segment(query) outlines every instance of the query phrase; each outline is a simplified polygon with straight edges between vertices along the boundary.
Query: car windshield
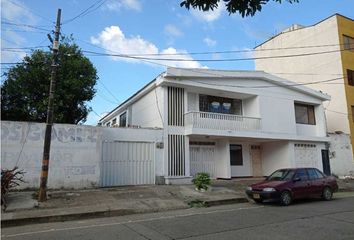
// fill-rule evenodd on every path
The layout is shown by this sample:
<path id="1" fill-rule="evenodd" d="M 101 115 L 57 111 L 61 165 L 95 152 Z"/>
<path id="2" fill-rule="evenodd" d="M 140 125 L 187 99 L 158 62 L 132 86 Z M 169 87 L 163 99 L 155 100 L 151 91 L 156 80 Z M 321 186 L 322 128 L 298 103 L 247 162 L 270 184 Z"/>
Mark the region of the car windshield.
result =
<path id="1" fill-rule="evenodd" d="M 271 174 L 267 179 L 267 180 L 278 181 L 286 181 L 291 180 L 294 175 L 295 171 L 290 169 L 281 169 L 283 170 L 278 170 Z"/>

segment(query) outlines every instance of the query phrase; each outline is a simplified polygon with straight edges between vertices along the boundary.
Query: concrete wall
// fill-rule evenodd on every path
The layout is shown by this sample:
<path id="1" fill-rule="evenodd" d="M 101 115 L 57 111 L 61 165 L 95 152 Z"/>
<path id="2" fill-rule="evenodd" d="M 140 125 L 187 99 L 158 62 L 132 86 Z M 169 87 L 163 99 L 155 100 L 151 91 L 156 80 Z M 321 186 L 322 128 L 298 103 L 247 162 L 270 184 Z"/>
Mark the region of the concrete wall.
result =
<path id="1" fill-rule="evenodd" d="M 273 172 L 278 169 L 283 168 L 287 168 L 292 167 L 293 159 L 293 154 L 290 147 L 289 142 L 285 141 L 280 141 L 282 142 L 272 142 L 264 143 L 260 146 L 262 146 L 262 163 L 263 175 L 266 176 L 270 175 Z"/>
<path id="2" fill-rule="evenodd" d="M 48 186 L 50 188 L 87 188 L 99 186 L 101 154 L 102 141 L 111 141 L 115 140 L 124 141 L 137 141 L 162 142 L 162 130 L 142 129 L 116 128 L 109 128 L 63 124 L 55 124 L 53 129 L 50 159 L 50 164 Z M 26 172 L 25 177 L 26 183 L 22 184 L 20 188 L 38 187 L 41 165 L 43 149 L 45 127 L 45 123 L 12 122 L 8 121 L 1 121 L 1 167 L 10 169 L 17 165 L 18 167 Z M 163 163 L 162 149 L 156 149 L 155 154 L 156 175 L 159 173 L 158 169 Z"/>
<path id="3" fill-rule="evenodd" d="M 354 164 L 352 152 L 352 146 L 350 140 L 350 136 L 347 134 L 340 134 L 330 133 L 329 135 L 331 140 L 330 141 L 330 148 L 329 146 L 330 153 L 330 161 L 331 169 L 332 173 L 341 176 L 354 175 Z"/>
<path id="4" fill-rule="evenodd" d="M 155 127 L 162 128 L 163 126 L 162 120 L 163 108 L 164 101 L 163 100 L 163 87 L 157 87 L 156 90 L 153 90 L 148 93 L 138 101 L 131 105 L 132 110 L 131 114 L 132 120 L 132 125 L 144 127 Z M 160 115 L 161 112 L 161 117 Z"/>

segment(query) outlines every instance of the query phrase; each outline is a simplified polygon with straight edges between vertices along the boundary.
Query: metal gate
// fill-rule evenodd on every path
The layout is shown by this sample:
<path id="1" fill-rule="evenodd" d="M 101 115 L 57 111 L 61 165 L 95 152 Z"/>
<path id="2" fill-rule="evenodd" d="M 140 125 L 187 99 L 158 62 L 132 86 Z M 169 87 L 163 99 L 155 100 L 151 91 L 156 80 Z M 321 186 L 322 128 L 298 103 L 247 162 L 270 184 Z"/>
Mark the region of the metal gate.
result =
<path id="1" fill-rule="evenodd" d="M 155 183 L 155 168 L 154 164 L 155 160 L 155 144 L 151 142 L 139 142 L 117 141 L 112 142 L 103 142 L 102 149 L 101 181 L 101 186 L 106 187 L 111 186 L 130 185 L 153 184 Z"/>
<path id="2" fill-rule="evenodd" d="M 318 154 L 317 146 L 314 144 L 295 144 L 295 167 L 314 167 L 320 169 L 321 169 L 321 165 L 320 160 Z"/>
<path id="3" fill-rule="evenodd" d="M 205 172 L 210 174 L 211 178 L 215 178 L 217 174 L 216 172 L 217 170 L 216 164 L 214 156 L 215 148 L 214 146 L 204 146 L 190 145 L 190 171 L 192 176 L 193 176 L 199 172 Z"/>

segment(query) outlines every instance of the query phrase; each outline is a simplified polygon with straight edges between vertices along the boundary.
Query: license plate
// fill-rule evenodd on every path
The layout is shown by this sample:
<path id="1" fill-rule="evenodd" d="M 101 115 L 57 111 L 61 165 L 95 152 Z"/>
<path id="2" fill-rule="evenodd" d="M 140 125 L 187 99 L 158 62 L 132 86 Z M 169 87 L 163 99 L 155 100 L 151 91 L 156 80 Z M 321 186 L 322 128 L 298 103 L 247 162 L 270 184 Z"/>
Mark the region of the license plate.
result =
<path id="1" fill-rule="evenodd" d="M 253 198 L 256 199 L 260 199 L 260 195 L 258 194 L 253 194 Z"/>

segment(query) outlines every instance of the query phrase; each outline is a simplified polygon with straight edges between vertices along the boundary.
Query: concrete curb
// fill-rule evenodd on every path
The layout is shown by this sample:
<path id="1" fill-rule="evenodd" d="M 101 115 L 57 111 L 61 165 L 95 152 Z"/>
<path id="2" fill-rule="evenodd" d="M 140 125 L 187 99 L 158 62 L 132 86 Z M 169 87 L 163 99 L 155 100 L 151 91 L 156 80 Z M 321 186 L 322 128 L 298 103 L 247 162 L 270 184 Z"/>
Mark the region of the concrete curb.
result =
<path id="1" fill-rule="evenodd" d="M 249 200 L 245 197 L 238 197 L 240 198 L 235 198 L 225 199 L 215 200 L 205 201 L 204 203 L 206 207 L 216 206 L 223 205 L 233 204 L 249 202 Z"/>
<path id="2" fill-rule="evenodd" d="M 58 222 L 88 219 L 106 217 L 110 217 L 123 216 L 127 215 L 148 213 L 161 212 L 175 210 L 185 209 L 190 208 L 186 203 L 186 206 L 182 206 L 178 207 L 161 209 L 156 208 L 144 209 L 111 209 L 94 211 L 86 212 L 82 212 L 62 214 L 44 215 L 40 216 L 20 217 L 4 219 L 1 220 L 1 226 L 4 227 L 21 226 L 31 224 L 43 223 Z M 204 206 L 207 207 L 223 205 L 232 204 L 243 203 L 248 202 L 248 199 L 244 197 L 240 197 L 236 198 L 233 198 L 216 200 L 204 201 Z"/>
<path id="3" fill-rule="evenodd" d="M 150 213 L 167 211 L 183 209 L 187 209 L 189 207 L 187 206 L 183 207 L 178 207 L 166 209 L 142 209 L 138 210 L 134 209 L 122 209 L 110 210 L 112 209 L 98 211 L 75 213 L 63 214 L 59 214 L 43 216 L 37 216 L 20 218 L 6 219 L 1 219 L 1 226 L 4 227 L 21 226 L 31 224 L 43 223 L 56 222 L 60 222 L 77 220 L 97 218 L 106 217 L 112 217 L 129 215 L 136 214 Z"/>

